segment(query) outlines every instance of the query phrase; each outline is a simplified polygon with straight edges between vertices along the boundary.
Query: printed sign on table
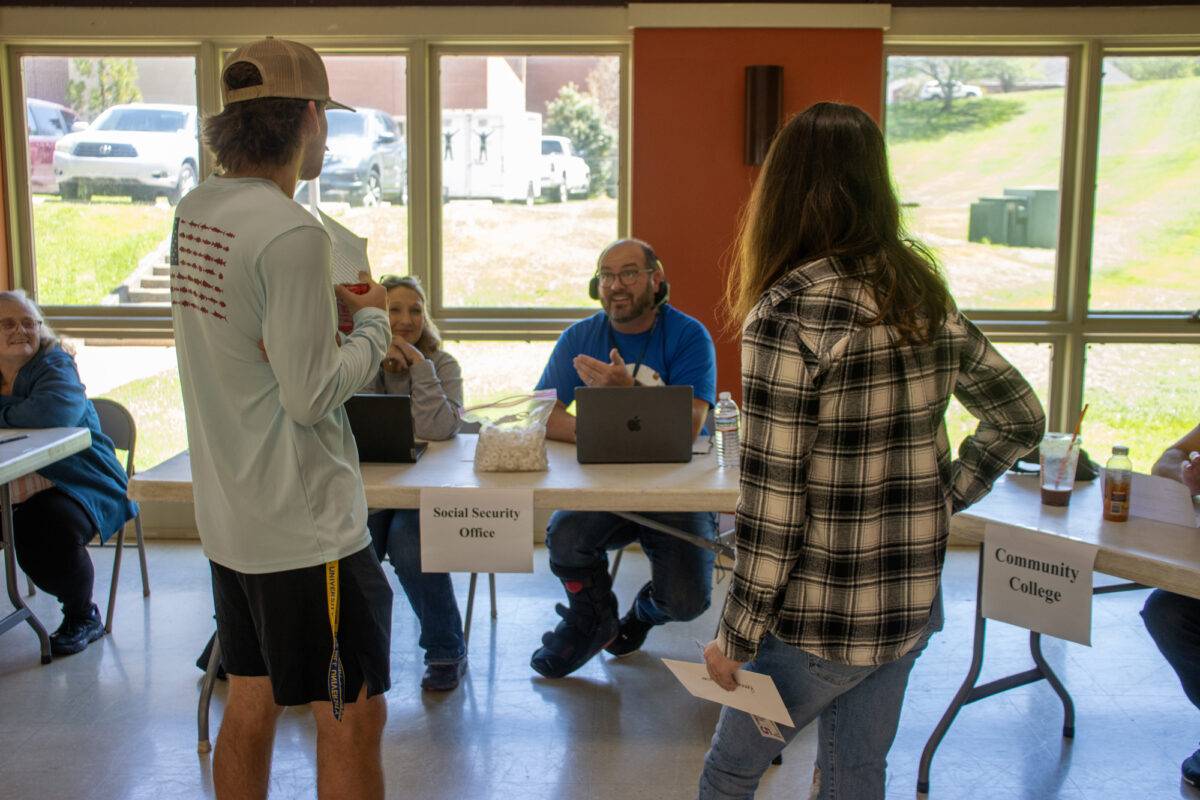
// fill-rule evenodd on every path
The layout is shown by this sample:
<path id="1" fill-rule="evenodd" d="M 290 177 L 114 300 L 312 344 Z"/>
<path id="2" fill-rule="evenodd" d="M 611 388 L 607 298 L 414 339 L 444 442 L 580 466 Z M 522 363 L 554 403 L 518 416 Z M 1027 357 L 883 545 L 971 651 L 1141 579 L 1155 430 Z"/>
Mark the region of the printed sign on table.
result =
<path id="1" fill-rule="evenodd" d="M 533 490 L 454 488 L 422 489 L 420 503 L 421 560 L 423 572 L 533 572 Z"/>
<path id="2" fill-rule="evenodd" d="M 1090 645 L 1092 610 L 1092 578 L 1097 546 L 1066 538 L 990 522 L 985 528 L 982 605 L 983 616 L 1056 637 Z"/>

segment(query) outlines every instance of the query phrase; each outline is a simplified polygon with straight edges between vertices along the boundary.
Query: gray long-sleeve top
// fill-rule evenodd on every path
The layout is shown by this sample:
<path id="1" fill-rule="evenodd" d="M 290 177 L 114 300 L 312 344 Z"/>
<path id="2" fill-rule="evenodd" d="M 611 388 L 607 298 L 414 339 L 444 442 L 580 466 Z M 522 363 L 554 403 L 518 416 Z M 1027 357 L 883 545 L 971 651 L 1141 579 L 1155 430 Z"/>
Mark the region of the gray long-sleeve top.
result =
<path id="1" fill-rule="evenodd" d="M 459 412 L 463 404 L 463 380 L 458 362 L 445 351 L 439 350 L 424 360 L 399 373 L 386 372 L 381 367 L 371 381 L 363 388 L 363 392 L 381 394 L 406 394 L 411 396 L 415 438 L 423 440 L 443 440 L 451 438 L 457 433 L 460 421 Z"/>

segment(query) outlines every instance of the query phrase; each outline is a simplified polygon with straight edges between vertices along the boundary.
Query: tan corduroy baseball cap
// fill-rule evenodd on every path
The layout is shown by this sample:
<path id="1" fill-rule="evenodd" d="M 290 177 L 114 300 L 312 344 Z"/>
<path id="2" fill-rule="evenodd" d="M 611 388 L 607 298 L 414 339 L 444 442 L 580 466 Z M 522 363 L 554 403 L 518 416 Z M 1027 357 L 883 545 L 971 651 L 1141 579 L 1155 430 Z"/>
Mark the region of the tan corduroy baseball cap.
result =
<path id="1" fill-rule="evenodd" d="M 298 42 L 268 37 L 237 49 L 230 57 L 222 73 L 222 97 L 224 104 L 263 98 L 281 98 L 323 101 L 329 107 L 354 111 L 350 107 L 332 100 L 329 95 L 328 79 L 322 59 L 312 48 Z M 225 78 L 230 67 L 238 62 L 247 62 L 257 67 L 263 78 L 262 84 L 233 89 L 228 87 Z"/>

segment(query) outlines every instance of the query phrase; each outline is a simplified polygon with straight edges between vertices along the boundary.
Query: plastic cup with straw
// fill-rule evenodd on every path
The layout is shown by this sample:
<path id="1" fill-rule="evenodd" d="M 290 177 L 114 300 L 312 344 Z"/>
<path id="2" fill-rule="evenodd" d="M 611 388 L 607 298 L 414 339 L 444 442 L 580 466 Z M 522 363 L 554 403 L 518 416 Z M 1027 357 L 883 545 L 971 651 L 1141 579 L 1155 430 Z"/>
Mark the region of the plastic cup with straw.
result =
<path id="1" fill-rule="evenodd" d="M 1042 503 L 1048 505 L 1066 506 L 1069 502 L 1071 490 L 1069 486 L 1065 491 L 1060 488 L 1066 476 L 1073 451 L 1078 458 L 1075 447 L 1078 440 L 1082 424 L 1089 406 L 1085 405 L 1082 410 L 1074 430 L 1067 445 L 1066 451 L 1059 460 L 1052 486 L 1048 487 L 1043 478 L 1042 487 Z M 1062 434 L 1048 434 L 1047 436 L 1062 436 Z M 1061 442 L 1061 437 L 1057 440 Z"/>

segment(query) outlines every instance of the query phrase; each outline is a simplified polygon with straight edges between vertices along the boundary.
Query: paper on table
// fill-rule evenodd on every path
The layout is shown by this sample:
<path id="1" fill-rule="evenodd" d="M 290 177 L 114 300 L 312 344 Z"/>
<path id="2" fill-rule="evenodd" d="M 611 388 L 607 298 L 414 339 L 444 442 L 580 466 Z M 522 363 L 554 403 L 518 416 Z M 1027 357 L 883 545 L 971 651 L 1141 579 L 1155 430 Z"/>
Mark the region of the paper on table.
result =
<path id="1" fill-rule="evenodd" d="M 698 698 L 715 702 L 792 727 L 794 724 L 771 677 L 763 674 L 740 670 L 735 674 L 739 685 L 737 689 L 731 692 L 724 690 L 709 678 L 705 664 L 663 658 L 662 660 L 690 694 Z"/>
<path id="2" fill-rule="evenodd" d="M 1134 473 L 1131 490 L 1130 514 L 1136 516 L 1170 524 L 1193 528 L 1200 528 L 1200 516 L 1195 509 L 1188 489 L 1183 483 L 1166 478 Z"/>
<path id="3" fill-rule="evenodd" d="M 322 211 L 318 210 L 320 221 L 331 237 L 332 261 L 332 276 L 334 284 L 351 284 L 360 282 L 359 273 L 363 271 L 370 272 L 367 254 L 367 239 L 357 236 L 343 225 Z"/>

